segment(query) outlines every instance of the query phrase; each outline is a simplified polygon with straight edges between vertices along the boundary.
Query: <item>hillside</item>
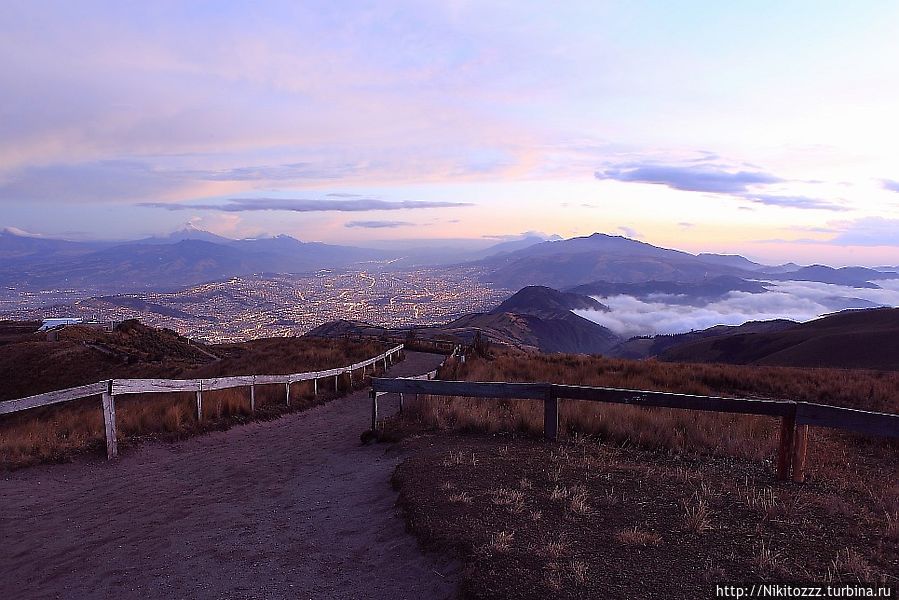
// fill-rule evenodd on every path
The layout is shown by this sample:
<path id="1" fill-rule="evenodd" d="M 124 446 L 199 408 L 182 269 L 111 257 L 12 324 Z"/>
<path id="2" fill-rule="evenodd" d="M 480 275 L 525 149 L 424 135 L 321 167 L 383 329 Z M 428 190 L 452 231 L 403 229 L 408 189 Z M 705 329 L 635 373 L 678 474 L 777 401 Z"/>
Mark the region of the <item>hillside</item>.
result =
<path id="1" fill-rule="evenodd" d="M 891 308 L 874 309 L 842 312 L 773 332 L 740 333 L 694 341 L 679 345 L 662 352 L 660 357 L 664 360 L 682 362 L 712 362 L 738 364 L 874 369 L 883 370 L 899 370 L 899 309 Z"/>
<path id="2" fill-rule="evenodd" d="M 731 292 L 737 291 L 755 294 L 763 293 L 768 290 L 762 283 L 728 275 L 720 275 L 694 282 L 666 281 L 652 280 L 643 282 L 629 283 L 602 281 L 596 281 L 573 287 L 566 291 L 594 296 L 626 295 L 641 299 L 646 299 L 654 295 L 665 295 L 668 302 L 685 304 L 704 303 L 722 298 Z"/>
<path id="3" fill-rule="evenodd" d="M 878 280 L 899 278 L 899 273 L 882 271 L 861 267 L 850 267 L 834 268 L 823 265 L 813 265 L 804 267 L 785 273 L 771 273 L 769 277 L 783 280 L 806 281 L 819 282 L 861 288 L 876 289 L 881 287 L 873 282 Z"/>
<path id="4" fill-rule="evenodd" d="M 517 313 L 550 316 L 555 317 L 570 310 L 584 310 L 607 311 L 608 307 L 598 301 L 583 293 L 563 292 L 544 286 L 529 286 L 522 289 L 495 308 L 491 313 Z"/>
<path id="5" fill-rule="evenodd" d="M 599 354 L 606 352 L 619 341 L 618 337 L 608 329 L 571 313 L 554 316 L 539 316 L 531 314 L 508 312 L 492 312 L 488 313 L 466 315 L 444 326 L 444 330 L 461 338 L 473 337 L 475 331 L 481 331 L 490 341 L 527 349 L 532 349 L 550 353 L 557 352 Z"/>
<path id="6" fill-rule="evenodd" d="M 545 352 L 604 353 L 619 342 L 620 338 L 608 329 L 572 313 L 572 309 L 606 310 L 605 306 L 588 296 L 563 292 L 542 286 L 529 286 L 521 290 L 489 312 L 468 314 L 442 325 L 414 328 L 414 336 L 424 339 L 438 339 L 470 343 L 479 332 L 492 342 Z M 410 328 L 383 328 L 360 322 L 348 321 L 335 321 L 318 326 L 307 334 L 311 336 L 336 337 L 351 335 L 386 336 L 404 338 L 410 335 Z"/>
<path id="7" fill-rule="evenodd" d="M 777 332 L 795 326 L 797 322 L 784 319 L 766 321 L 750 321 L 738 326 L 718 325 L 706 329 L 669 335 L 661 335 L 638 337 L 632 338 L 619 344 L 610 350 L 607 355 L 615 357 L 631 359 L 640 359 L 656 357 L 670 349 L 678 348 L 696 341 L 740 334 Z"/>
<path id="8" fill-rule="evenodd" d="M 518 288 L 528 285 L 543 285 L 560 289 L 600 281 L 620 283 L 633 283 L 649 281 L 697 281 L 716 275 L 744 273 L 732 267 L 706 262 L 689 253 L 662 248 L 623 237 L 596 233 L 589 236 L 546 242 L 517 251 L 480 261 L 487 271 L 485 279 L 503 287 Z"/>
<path id="9" fill-rule="evenodd" d="M 381 352 L 378 345 L 294 338 L 276 338 L 256 340 L 239 344 L 205 345 L 183 337 L 170 330 L 152 328 L 135 321 L 125 321 L 111 333 L 78 325 L 60 330 L 58 341 L 48 341 L 45 334 L 32 333 L 40 323 L 31 323 L 25 331 L 10 322 L 0 324 L 1 345 L 0 360 L 0 400 L 11 399 L 94 382 L 110 378 L 189 378 L 262 373 L 271 374 L 298 372 L 309 366 L 313 368 L 345 365 Z"/>
<path id="10" fill-rule="evenodd" d="M 734 279 L 764 279 L 810 281 L 873 289 L 880 287 L 873 281 L 899 277 L 896 273 L 858 267 L 833 268 L 821 265 L 802 267 L 790 263 L 778 266 L 761 265 L 738 255 L 695 254 L 656 246 L 624 237 L 595 233 L 589 236 L 540 243 L 515 251 L 486 258 L 478 263 L 485 271 L 484 280 L 512 289 L 530 285 L 542 285 L 563 289 L 599 282 L 606 284 L 643 284 L 650 282 L 697 283 L 724 276 Z"/>

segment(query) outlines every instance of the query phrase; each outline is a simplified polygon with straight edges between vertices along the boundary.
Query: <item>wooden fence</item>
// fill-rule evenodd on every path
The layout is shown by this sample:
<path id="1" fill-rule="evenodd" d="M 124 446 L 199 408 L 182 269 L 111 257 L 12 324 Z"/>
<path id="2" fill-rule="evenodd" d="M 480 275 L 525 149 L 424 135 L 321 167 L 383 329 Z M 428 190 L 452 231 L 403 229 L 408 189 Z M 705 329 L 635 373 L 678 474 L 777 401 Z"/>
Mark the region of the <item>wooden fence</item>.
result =
<path id="1" fill-rule="evenodd" d="M 500 399 L 531 399 L 543 401 L 544 410 L 544 437 L 553 440 L 557 439 L 559 420 L 559 399 L 566 399 L 656 407 L 770 416 L 781 418 L 780 436 L 777 459 L 777 477 L 783 481 L 791 477 L 798 482 L 804 481 L 809 426 L 829 427 L 874 436 L 899 438 L 899 415 L 866 411 L 811 403 L 779 400 L 757 400 L 703 396 L 651 391 L 541 383 L 480 382 L 433 380 L 421 377 L 392 379 L 372 377 L 373 429 L 377 423 L 377 397 L 386 393 L 413 394 Z"/>
<path id="2" fill-rule="evenodd" d="M 313 393 L 317 396 L 319 380 L 334 377 L 334 385 L 337 392 L 339 375 L 348 374 L 352 388 L 353 371 L 361 369 L 364 378 L 366 368 L 383 361 L 385 370 L 394 361 L 395 355 L 403 350 L 404 346 L 400 344 L 377 356 L 348 366 L 325 370 L 283 375 L 255 375 L 184 380 L 164 379 L 114 379 L 14 400 L 0 401 L 0 415 L 14 413 L 35 408 L 66 402 L 97 395 L 101 396 L 108 458 L 112 458 L 118 455 L 116 436 L 115 399 L 117 395 L 147 393 L 195 392 L 198 420 L 202 418 L 203 392 L 238 387 L 250 387 L 251 412 L 255 410 L 255 385 L 281 384 L 285 385 L 285 402 L 290 405 L 290 385 L 302 381 L 313 381 Z"/>
<path id="3" fill-rule="evenodd" d="M 384 335 L 345 334 L 340 338 L 352 341 L 372 341 L 386 343 L 398 343 L 402 342 L 407 350 L 413 351 L 443 354 L 454 352 L 459 344 L 453 341 L 447 340 L 420 338 L 417 337 L 413 338 Z"/>
<path id="4" fill-rule="evenodd" d="M 443 359 L 436 368 L 426 373 L 415 376 L 401 378 L 405 381 L 428 381 L 436 379 L 440 369 L 445 365 L 447 358 L 457 357 L 464 363 L 465 359 L 465 355 L 462 351 L 462 346 L 457 345 L 452 348 L 451 354 Z M 372 431 L 376 430 L 378 421 L 378 404 L 377 397 L 390 392 L 384 391 L 376 391 L 374 386 L 370 393 L 372 404 L 372 408 L 371 427 Z M 399 394 L 399 409 L 402 413 L 404 402 L 404 396 L 401 391 Z M 376 379 L 372 377 L 372 382 Z"/>

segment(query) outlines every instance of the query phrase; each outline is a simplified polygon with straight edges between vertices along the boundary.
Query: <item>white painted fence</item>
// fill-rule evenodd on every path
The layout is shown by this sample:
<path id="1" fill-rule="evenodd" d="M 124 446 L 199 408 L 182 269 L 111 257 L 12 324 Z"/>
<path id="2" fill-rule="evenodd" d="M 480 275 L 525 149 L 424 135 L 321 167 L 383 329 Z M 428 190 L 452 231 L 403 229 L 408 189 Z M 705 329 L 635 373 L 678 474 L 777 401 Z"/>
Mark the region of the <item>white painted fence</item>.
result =
<path id="1" fill-rule="evenodd" d="M 294 383 L 310 380 L 314 382 L 313 394 L 317 395 L 319 380 L 334 377 L 334 385 L 337 392 L 340 375 L 349 374 L 351 388 L 353 381 L 353 372 L 361 369 L 364 378 L 366 368 L 383 361 L 385 370 L 394 360 L 394 356 L 405 348 L 401 344 L 377 356 L 354 364 L 322 371 L 315 371 L 285 375 L 255 375 L 185 380 L 163 379 L 113 379 L 13 400 L 0 401 L 0 415 L 66 402 L 101 394 L 104 417 L 108 459 L 117 456 L 115 408 L 115 397 L 119 395 L 145 393 L 196 392 L 198 419 L 202 417 L 203 392 L 239 387 L 250 387 L 251 412 L 255 410 L 255 385 L 285 384 L 285 402 L 290 405 L 290 386 Z"/>

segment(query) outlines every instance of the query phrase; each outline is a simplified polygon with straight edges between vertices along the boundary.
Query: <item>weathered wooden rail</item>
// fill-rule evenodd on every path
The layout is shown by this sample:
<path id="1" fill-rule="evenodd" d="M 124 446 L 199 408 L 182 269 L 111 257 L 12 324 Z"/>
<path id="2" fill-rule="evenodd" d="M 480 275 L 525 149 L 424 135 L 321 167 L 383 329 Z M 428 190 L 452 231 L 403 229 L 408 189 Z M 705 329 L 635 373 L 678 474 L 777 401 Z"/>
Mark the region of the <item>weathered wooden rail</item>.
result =
<path id="1" fill-rule="evenodd" d="M 646 407 L 655 407 L 771 416 L 781 419 L 780 437 L 777 460 L 777 475 L 780 480 L 792 479 L 799 482 L 804 480 L 809 426 L 825 427 L 850 431 L 867 435 L 899 438 L 899 415 L 786 400 L 764 400 L 715 397 L 652 391 L 542 383 L 478 382 L 433 380 L 429 378 L 372 378 L 373 428 L 377 419 L 377 396 L 387 393 L 412 394 L 499 399 L 530 399 L 543 401 L 544 410 L 544 437 L 553 440 L 557 439 L 559 424 L 559 399 L 565 399 L 624 404 Z"/>
<path id="2" fill-rule="evenodd" d="M 383 335 L 345 334 L 340 338 L 351 341 L 370 341 L 386 343 L 403 343 L 406 349 L 412 351 L 446 354 L 454 352 L 459 343 L 448 340 L 417 338 L 410 339 L 397 336 Z"/>
<path id="3" fill-rule="evenodd" d="M 313 394 L 318 395 L 319 380 L 334 378 L 334 387 L 337 392 L 340 375 L 348 374 L 351 388 L 353 384 L 353 373 L 361 369 L 363 379 L 367 368 L 383 362 L 385 371 L 405 347 L 400 344 L 375 357 L 351 365 L 320 371 L 314 371 L 284 375 L 256 375 L 180 380 L 170 379 L 113 379 L 14 400 L 0 401 L 0 415 L 14 413 L 45 406 L 67 402 L 97 395 L 101 395 L 108 459 L 118 455 L 116 433 L 115 396 L 129 394 L 184 392 L 195 392 L 198 420 L 202 419 L 203 392 L 240 387 L 249 387 L 251 411 L 255 411 L 255 385 L 283 384 L 285 388 L 285 402 L 290 405 L 290 385 L 304 381 L 313 381 Z"/>
<path id="4" fill-rule="evenodd" d="M 448 358 L 459 356 L 463 363 L 465 359 L 461 345 L 457 345 L 452 348 L 451 354 L 444 358 L 436 368 L 426 373 L 415 376 L 402 378 L 404 380 L 420 380 L 429 381 L 437 378 L 439 371 L 444 365 Z M 377 391 L 373 388 L 370 393 L 372 404 L 372 412 L 371 427 L 372 431 L 376 430 L 378 421 L 378 397 L 389 392 L 383 391 Z M 402 412 L 404 407 L 404 398 L 403 393 L 399 393 L 399 411 Z"/>

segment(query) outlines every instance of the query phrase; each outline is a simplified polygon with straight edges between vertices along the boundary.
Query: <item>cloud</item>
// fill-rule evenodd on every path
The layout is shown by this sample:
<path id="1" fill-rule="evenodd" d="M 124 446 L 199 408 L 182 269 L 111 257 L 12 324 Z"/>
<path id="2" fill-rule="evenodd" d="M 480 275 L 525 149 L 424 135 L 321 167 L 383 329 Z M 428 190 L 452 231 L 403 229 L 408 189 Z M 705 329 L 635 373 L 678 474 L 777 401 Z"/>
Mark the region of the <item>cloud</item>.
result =
<path id="1" fill-rule="evenodd" d="M 688 191 L 733 194 L 746 193 L 751 185 L 779 183 L 785 181 L 775 176 L 759 171 L 730 171 L 717 167 L 707 165 L 701 166 L 682 166 L 633 163 L 595 171 L 595 178 L 602 180 L 610 180 L 664 185 L 673 189 Z"/>
<path id="2" fill-rule="evenodd" d="M 884 179 L 882 183 L 883 188 L 887 189 L 887 190 L 899 193 L 899 181 L 894 180 Z"/>
<path id="3" fill-rule="evenodd" d="M 535 230 L 530 230 L 515 234 L 485 234 L 481 236 L 481 238 L 504 241 L 515 241 L 527 238 L 534 237 L 540 238 L 545 240 L 558 238 L 559 236 L 552 234 L 548 234 L 544 232 Z"/>
<path id="4" fill-rule="evenodd" d="M 313 199 L 237 198 L 228 200 L 225 204 L 191 203 L 171 203 L 147 202 L 138 204 L 138 206 L 150 208 L 159 208 L 171 211 L 190 210 L 211 210 L 227 212 L 274 211 L 307 212 L 357 212 L 414 209 L 467 207 L 473 204 L 464 202 L 432 201 L 391 201 L 366 198 L 341 200 Z"/>
<path id="5" fill-rule="evenodd" d="M 630 227 L 624 226 L 619 226 L 617 229 L 623 233 L 627 237 L 633 239 L 642 239 L 644 236 L 634 229 Z"/>
<path id="6" fill-rule="evenodd" d="M 780 183 L 785 183 L 787 180 L 759 170 L 739 170 L 711 164 L 667 165 L 651 163 L 626 163 L 595 172 L 595 177 L 600 180 L 606 180 L 663 185 L 676 190 L 730 195 L 754 203 L 789 208 L 838 211 L 849 210 L 845 206 L 830 201 L 802 196 L 759 193 L 755 188 Z"/>
<path id="7" fill-rule="evenodd" d="M 5 233 L 20 237 L 39 238 L 46 237 L 42 234 L 30 232 L 20 228 L 12 226 L 8 226 L 0 230 L 0 233 Z"/>
<path id="8" fill-rule="evenodd" d="M 780 282 L 770 284 L 768 292 L 757 294 L 742 292 L 731 292 L 722 299 L 699 306 L 686 305 L 661 294 L 644 301 L 631 296 L 617 295 L 598 299 L 610 308 L 610 312 L 574 311 L 579 315 L 606 327 L 625 338 L 637 335 L 672 334 L 704 329 L 717 325 L 740 325 L 748 321 L 784 318 L 799 321 L 807 321 L 837 310 L 852 307 L 868 307 L 874 305 L 899 306 L 899 280 L 877 281 L 882 289 L 862 289 L 812 282 Z"/>
<path id="9" fill-rule="evenodd" d="M 187 220 L 187 225 L 226 237 L 237 239 L 243 237 L 259 237 L 263 232 L 259 229 L 251 226 L 247 226 L 240 215 L 236 214 L 214 214 L 202 216 L 194 216 Z"/>
<path id="10" fill-rule="evenodd" d="M 694 227 L 695 225 L 694 223 L 686 222 L 680 222 L 679 221 L 678 226 L 683 229 L 689 229 Z"/>
<path id="11" fill-rule="evenodd" d="M 790 208 L 827 210 L 836 211 L 845 211 L 850 209 L 848 207 L 829 201 L 802 196 L 785 196 L 765 194 L 744 194 L 740 197 L 750 201 L 771 206 L 776 206 Z"/>
<path id="12" fill-rule="evenodd" d="M 404 221 L 348 221 L 344 226 L 348 228 L 393 228 L 409 226 L 414 226 L 415 223 Z"/>

